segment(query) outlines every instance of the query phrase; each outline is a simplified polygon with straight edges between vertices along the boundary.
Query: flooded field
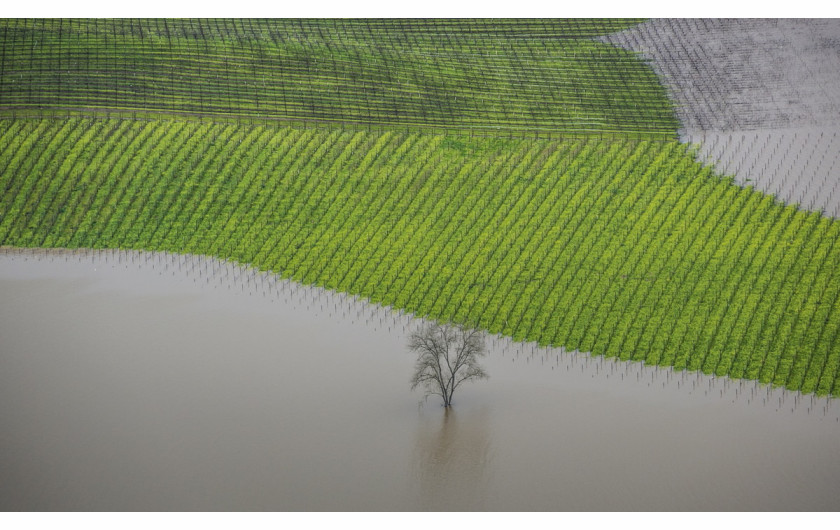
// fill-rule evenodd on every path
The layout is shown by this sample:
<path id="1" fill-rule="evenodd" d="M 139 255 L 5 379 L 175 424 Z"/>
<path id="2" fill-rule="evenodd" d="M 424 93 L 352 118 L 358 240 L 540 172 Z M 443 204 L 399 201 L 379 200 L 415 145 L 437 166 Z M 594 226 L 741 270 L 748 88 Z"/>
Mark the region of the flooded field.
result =
<path id="1" fill-rule="evenodd" d="M 837 510 L 840 493 L 840 402 L 741 382 L 602 359 L 488 337 L 489 354 L 483 363 L 491 379 L 460 388 L 450 411 L 408 389 L 413 360 L 405 345 L 418 320 L 341 295 L 298 285 L 215 260 L 190 256 L 112 252 L 0 251 L 0 510 L 505 510 Z"/>
<path id="2" fill-rule="evenodd" d="M 684 135 L 685 141 L 696 145 L 698 160 L 714 166 L 720 174 L 733 176 L 736 183 L 773 195 L 784 202 L 798 204 L 803 209 L 821 212 L 825 215 L 838 218 L 840 212 L 840 128 L 832 129 L 801 129 L 784 130 L 778 129 L 737 132 L 702 132 Z"/>
<path id="3" fill-rule="evenodd" d="M 669 91 L 681 124 L 680 140 L 698 146 L 698 161 L 715 165 L 718 172 L 734 176 L 736 182 L 776 196 L 780 200 L 833 217 L 840 217 L 840 126 L 840 19 L 653 19 L 627 30 L 602 38 L 606 42 L 641 53 L 649 62 Z"/>

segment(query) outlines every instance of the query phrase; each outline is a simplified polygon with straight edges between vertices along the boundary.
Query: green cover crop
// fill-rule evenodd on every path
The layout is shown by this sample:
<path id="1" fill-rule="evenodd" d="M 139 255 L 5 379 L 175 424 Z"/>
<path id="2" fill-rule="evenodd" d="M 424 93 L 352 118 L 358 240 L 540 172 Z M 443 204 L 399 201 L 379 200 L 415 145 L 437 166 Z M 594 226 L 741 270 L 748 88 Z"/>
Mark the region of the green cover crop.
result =
<path id="1" fill-rule="evenodd" d="M 262 121 L 271 120 L 374 127 L 427 128 L 523 135 L 633 133 L 652 136 L 673 136 L 677 126 L 670 103 L 652 71 L 633 54 L 591 38 L 632 24 L 619 21 L 506 20 L 487 21 L 315 20 L 95 20 L 1 19 L 2 59 L 0 66 L 0 114 L 19 115 L 47 107 L 54 113 L 106 112 L 132 116 L 171 113 Z"/>

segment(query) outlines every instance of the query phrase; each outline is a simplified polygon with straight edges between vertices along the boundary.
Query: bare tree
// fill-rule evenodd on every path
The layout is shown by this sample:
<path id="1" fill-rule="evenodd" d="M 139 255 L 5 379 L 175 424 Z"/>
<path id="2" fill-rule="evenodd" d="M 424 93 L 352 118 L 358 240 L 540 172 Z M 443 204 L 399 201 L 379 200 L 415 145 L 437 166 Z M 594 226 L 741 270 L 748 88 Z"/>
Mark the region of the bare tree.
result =
<path id="1" fill-rule="evenodd" d="M 419 386 L 423 387 L 427 395 L 438 395 L 442 397 L 445 407 L 451 406 L 453 394 L 460 384 L 468 380 L 487 379 L 488 375 L 478 363 L 478 358 L 485 354 L 484 342 L 481 332 L 461 326 L 442 325 L 437 323 L 425 324 L 421 329 L 410 334 L 408 348 L 419 355 L 411 382 L 412 391 Z"/>

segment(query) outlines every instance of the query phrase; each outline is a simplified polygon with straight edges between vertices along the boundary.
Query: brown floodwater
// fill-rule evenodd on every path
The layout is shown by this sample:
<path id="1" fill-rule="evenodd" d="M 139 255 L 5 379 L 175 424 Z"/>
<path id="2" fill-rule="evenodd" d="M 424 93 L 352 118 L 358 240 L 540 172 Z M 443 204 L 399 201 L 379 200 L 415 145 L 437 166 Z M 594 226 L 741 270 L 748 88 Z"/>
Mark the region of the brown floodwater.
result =
<path id="1" fill-rule="evenodd" d="M 489 352 L 483 363 L 491 379 L 459 388 L 450 411 L 408 388 L 414 360 L 404 344 L 418 320 L 346 296 L 306 287 L 207 258 L 125 252 L 0 251 L 0 510 L 176 510 L 369 511 L 434 510 L 573 511 L 654 510 L 838 510 L 840 495 L 840 403 L 747 383 L 612 361 L 488 337 Z"/>

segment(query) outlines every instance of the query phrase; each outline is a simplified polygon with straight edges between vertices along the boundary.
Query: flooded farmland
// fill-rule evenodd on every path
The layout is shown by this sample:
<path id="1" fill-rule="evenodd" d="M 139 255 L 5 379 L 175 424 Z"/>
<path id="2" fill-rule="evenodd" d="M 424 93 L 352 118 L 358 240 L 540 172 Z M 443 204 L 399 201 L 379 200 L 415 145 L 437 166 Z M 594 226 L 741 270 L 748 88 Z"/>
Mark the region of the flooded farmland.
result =
<path id="1" fill-rule="evenodd" d="M 436 400 L 408 390 L 414 360 L 404 345 L 418 320 L 342 295 L 299 285 L 216 260 L 188 256 L 110 251 L 93 252 L 0 250 L 0 510 L 271 510 L 275 511 L 526 510 L 837 510 L 840 493 L 840 402 L 800 395 L 760 385 L 603 359 L 490 337 L 484 365 L 491 379 L 460 388 L 448 413 Z"/>
<path id="2" fill-rule="evenodd" d="M 813 19 L 652 19 L 632 28 L 601 38 L 606 42 L 641 53 L 649 62 L 668 89 L 681 124 L 680 139 L 696 146 L 698 160 L 715 166 L 720 173 L 733 176 L 736 183 L 773 195 L 781 201 L 836 218 L 840 216 L 840 151 L 838 147 L 840 128 L 840 20 L 835 18 Z"/>

